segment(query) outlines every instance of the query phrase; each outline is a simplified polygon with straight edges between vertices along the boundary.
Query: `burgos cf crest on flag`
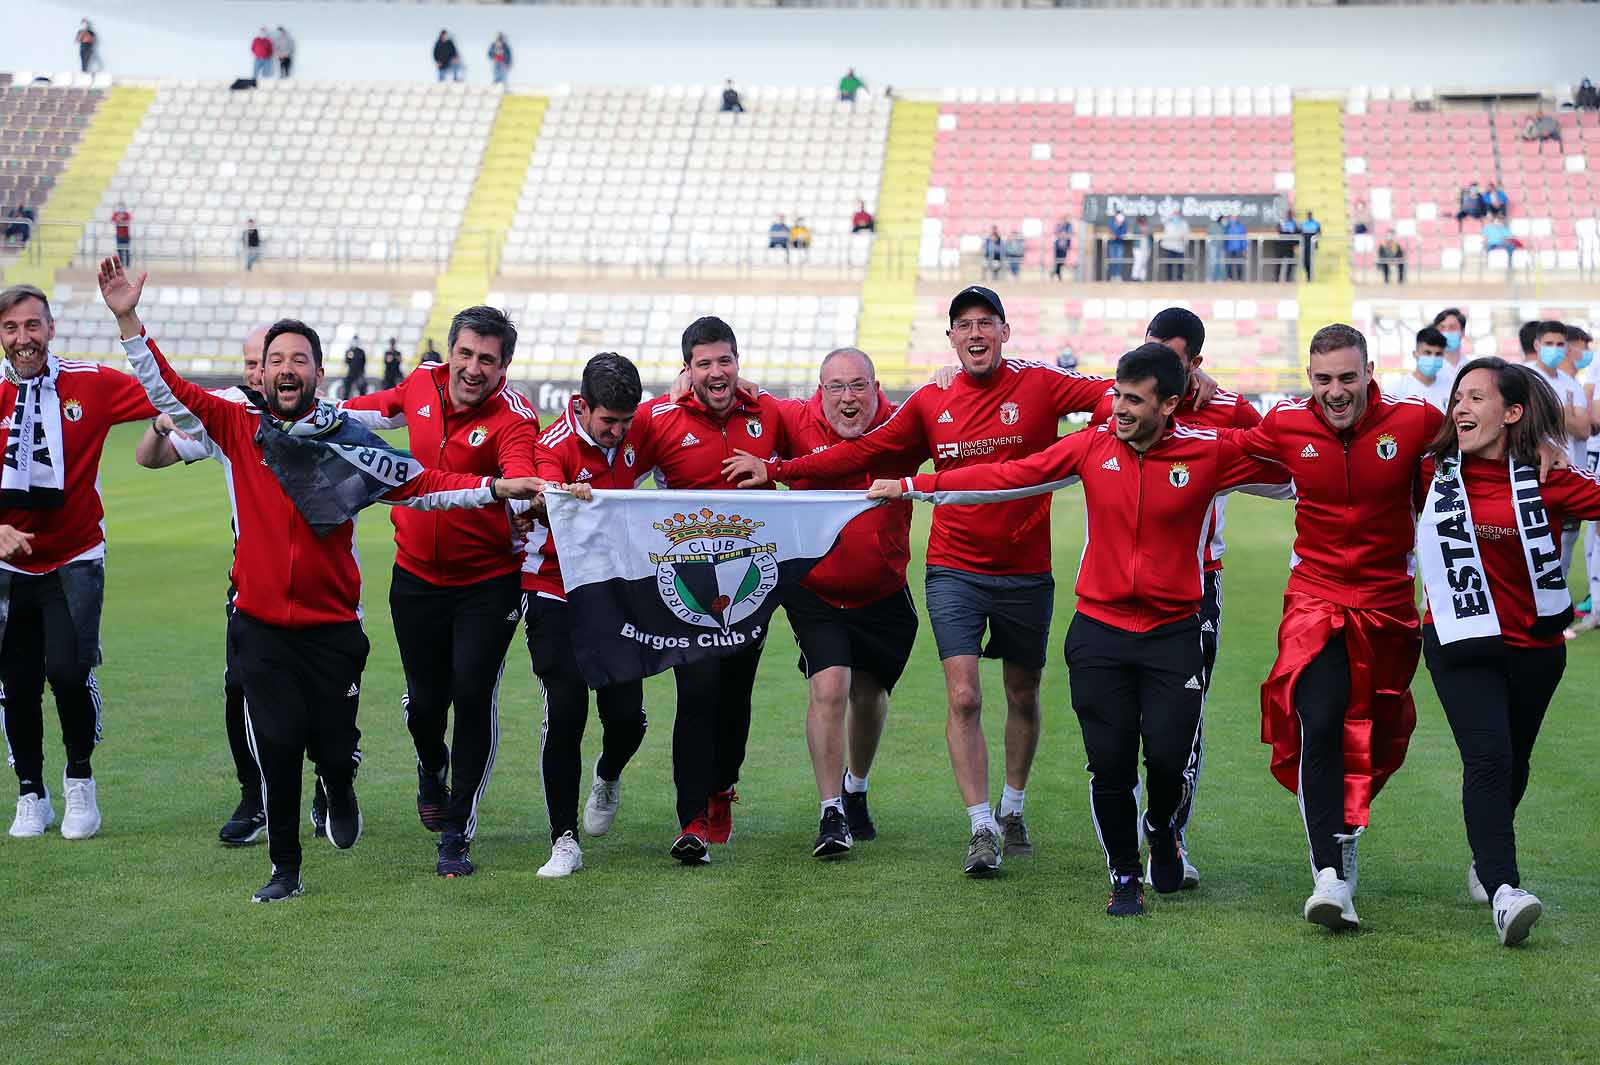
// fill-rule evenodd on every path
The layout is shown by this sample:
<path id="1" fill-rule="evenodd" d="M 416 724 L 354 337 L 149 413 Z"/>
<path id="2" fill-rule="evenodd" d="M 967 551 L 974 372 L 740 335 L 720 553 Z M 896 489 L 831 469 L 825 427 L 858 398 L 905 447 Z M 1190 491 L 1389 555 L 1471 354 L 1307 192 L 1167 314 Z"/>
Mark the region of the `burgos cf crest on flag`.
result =
<path id="1" fill-rule="evenodd" d="M 755 535 L 766 523 L 735 514 L 723 514 L 705 507 L 687 516 L 680 512 L 653 524 L 673 546 L 664 554 L 650 553 L 650 559 L 657 567 L 656 586 L 663 602 L 679 619 L 692 625 L 729 631 L 730 626 L 753 615 L 778 584 L 777 543 L 760 543 Z"/>

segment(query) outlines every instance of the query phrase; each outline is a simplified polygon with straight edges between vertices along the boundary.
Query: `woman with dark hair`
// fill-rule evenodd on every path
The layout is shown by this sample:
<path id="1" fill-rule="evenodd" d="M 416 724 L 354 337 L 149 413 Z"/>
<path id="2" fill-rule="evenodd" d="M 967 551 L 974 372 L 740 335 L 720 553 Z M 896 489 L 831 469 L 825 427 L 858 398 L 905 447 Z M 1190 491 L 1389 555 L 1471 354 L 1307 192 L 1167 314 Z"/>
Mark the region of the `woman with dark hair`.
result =
<path id="1" fill-rule="evenodd" d="M 1565 440 L 1561 409 L 1553 390 L 1536 372 L 1491 356 L 1470 361 L 1458 373 L 1445 421 L 1422 463 L 1422 505 L 1416 545 L 1429 609 L 1424 622 L 1424 658 L 1463 760 L 1462 803 L 1473 860 L 1466 878 L 1474 901 L 1491 902 L 1499 940 L 1508 947 L 1524 940 L 1543 911 L 1538 898 L 1520 888 L 1513 821 L 1528 782 L 1530 756 L 1539 728 L 1566 665 L 1563 631 L 1572 616 L 1571 600 L 1562 574 L 1558 536 L 1563 517 L 1600 517 L 1600 482 L 1584 470 L 1555 469 L 1540 483 L 1541 457 Z"/>

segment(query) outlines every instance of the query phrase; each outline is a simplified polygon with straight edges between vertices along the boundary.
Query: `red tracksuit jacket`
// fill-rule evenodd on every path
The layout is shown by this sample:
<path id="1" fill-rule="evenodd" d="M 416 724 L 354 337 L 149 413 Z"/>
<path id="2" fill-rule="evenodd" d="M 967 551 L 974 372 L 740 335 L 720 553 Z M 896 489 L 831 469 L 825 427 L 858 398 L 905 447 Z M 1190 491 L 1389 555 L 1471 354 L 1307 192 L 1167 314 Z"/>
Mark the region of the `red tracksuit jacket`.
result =
<path id="1" fill-rule="evenodd" d="M 648 452 L 654 459 L 657 484 L 662 488 L 732 490 L 721 467 L 724 459 L 733 456 L 737 448 L 769 461 L 785 451 L 784 423 L 777 398 L 763 391 L 755 402 L 738 393 L 734 407 L 721 419 L 707 410 L 692 393 L 674 404 L 669 395 L 660 396 L 640 406 L 627 438 L 642 453 Z"/>
<path id="2" fill-rule="evenodd" d="M 1197 429 L 1175 423 L 1143 454 L 1117 438 L 1108 422 L 1065 437 L 1041 453 L 1025 459 L 918 475 L 906 480 L 908 488 L 943 504 L 1005 499 L 1051 492 L 1077 478 L 1083 482 L 1087 519 L 1086 543 L 1076 583 L 1079 613 L 1125 631 L 1144 632 L 1197 615 L 1202 597 L 1201 577 L 1213 500 L 1221 493 L 1247 486 L 1288 486 L 1289 476 L 1283 465 L 1251 457 L 1211 429 Z"/>
<path id="3" fill-rule="evenodd" d="M 654 463 L 650 455 L 639 451 L 631 432 L 620 445 L 609 452 L 597 445 L 584 431 L 578 421 L 574 396 L 565 412 L 540 435 L 535 446 L 535 467 L 537 475 L 553 483 L 567 484 L 584 483 L 600 489 L 632 489 L 650 476 Z M 565 601 L 565 596 L 556 546 L 544 522 L 536 522 L 528 538 L 522 572 L 522 587 L 525 591 Z"/>
<path id="4" fill-rule="evenodd" d="M 1292 475 L 1296 489 L 1296 532 L 1287 592 L 1307 594 L 1353 609 L 1385 609 L 1414 603 L 1415 488 L 1420 459 L 1441 425 L 1444 414 L 1423 399 L 1383 396 L 1375 383 L 1369 386 L 1366 412 L 1349 433 L 1337 433 L 1327 422 L 1314 398 L 1287 399 L 1272 408 L 1257 427 L 1231 437 L 1247 453 L 1283 463 Z"/>
<path id="5" fill-rule="evenodd" d="M 188 412 L 197 418 L 220 452 L 232 504 L 236 543 L 231 579 L 236 591 L 234 606 L 258 621 L 287 628 L 304 628 L 359 619 L 361 578 L 354 542 L 353 520 L 318 538 L 265 463 L 254 438 L 261 416 L 256 409 L 221 398 L 182 378 L 166 361 L 154 343 L 141 336 L 122 343 L 146 390 L 161 408 L 176 417 Z M 424 469 L 418 477 L 388 493 L 386 500 L 417 507 L 482 506 L 492 503 L 491 478 Z"/>
<path id="6" fill-rule="evenodd" d="M 947 391 L 931 384 L 920 387 L 879 427 L 857 439 L 838 444 L 821 453 L 776 463 L 772 475 L 782 480 L 838 481 L 891 456 L 918 465 L 931 458 L 939 472 L 1029 457 L 1057 441 L 1059 419 L 1067 414 L 1092 410 L 1105 392 L 1106 379 L 1079 375 L 1047 364 L 1006 358 L 987 378 L 979 380 L 962 371 Z M 927 564 L 989 574 L 1037 574 L 1051 571 L 1049 499 L 1047 495 L 991 507 L 942 506 L 934 514 L 927 555 Z"/>
<path id="7" fill-rule="evenodd" d="M 847 523 L 833 548 L 810 572 L 801 584 L 825 601 L 842 609 L 868 605 L 904 588 L 909 557 L 910 502 L 903 502 L 873 508 Z M 845 442 L 826 420 L 820 387 L 809 400 L 780 400 L 787 442 L 786 458 L 820 453 Z M 793 479 L 790 486 L 799 490 L 866 489 L 876 478 L 898 478 L 914 473 L 920 462 L 899 454 L 874 462 L 869 470 L 834 480 Z M 877 413 L 869 432 L 886 422 L 896 409 L 879 390 Z"/>
<path id="8" fill-rule="evenodd" d="M 138 381 L 125 373 L 94 363 L 49 358 L 57 370 L 56 389 L 61 406 L 61 429 L 64 471 L 62 506 L 46 508 L 0 508 L 0 522 L 34 534 L 29 555 L 19 554 L 3 566 L 35 574 L 50 572 L 74 560 L 104 557 L 103 505 L 98 486 L 99 467 L 106 437 L 113 425 L 155 417 L 156 412 Z M 13 383 L 0 377 L 0 455 L 9 444 L 9 422 L 19 391 Z"/>
<path id="9" fill-rule="evenodd" d="M 1250 429 L 1260 424 L 1262 418 L 1253 405 L 1236 393 L 1218 389 L 1205 407 L 1193 409 L 1188 405 L 1193 392 L 1187 396 L 1176 417 L 1179 423 L 1192 427 Z M 1225 547 L 1223 534 L 1226 498 L 1219 497 L 1215 502 L 1208 528 L 1208 538 L 1205 572 L 1219 571 L 1223 568 L 1222 559 Z M 1111 417 L 1114 388 L 1109 388 L 1091 416 L 1091 425 L 1099 424 Z"/>
<path id="10" fill-rule="evenodd" d="M 407 426 L 411 454 L 431 469 L 493 477 L 520 478 L 534 475 L 534 441 L 538 434 L 538 418 L 527 400 L 506 381 L 480 405 L 459 409 L 450 402 L 446 364 L 419 367 L 397 387 L 344 401 L 341 408 L 376 412 L 384 416 L 384 427 Z M 460 586 L 515 572 L 522 565 L 522 553 L 514 548 L 507 507 L 430 511 L 402 508 L 393 510 L 397 564 L 411 575 L 435 585 Z"/>

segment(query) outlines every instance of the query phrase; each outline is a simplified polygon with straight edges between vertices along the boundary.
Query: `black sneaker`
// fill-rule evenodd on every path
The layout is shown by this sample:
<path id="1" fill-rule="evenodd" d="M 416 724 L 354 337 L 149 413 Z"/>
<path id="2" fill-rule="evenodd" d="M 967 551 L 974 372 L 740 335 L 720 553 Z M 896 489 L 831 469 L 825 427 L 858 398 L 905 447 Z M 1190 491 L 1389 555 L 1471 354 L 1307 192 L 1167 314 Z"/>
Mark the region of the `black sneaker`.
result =
<path id="1" fill-rule="evenodd" d="M 438 844 L 438 856 L 436 871 L 439 876 L 448 878 L 473 875 L 474 866 L 470 856 L 470 842 L 461 832 L 445 831 Z"/>
<path id="2" fill-rule="evenodd" d="M 418 778 L 417 811 L 422 824 L 430 832 L 443 832 L 447 826 L 447 814 L 451 799 L 450 790 L 444 779 L 444 771 L 436 774 L 425 769 L 419 762 L 417 768 Z"/>
<path id="3" fill-rule="evenodd" d="M 866 792 L 856 793 L 842 791 L 844 811 L 850 834 L 856 840 L 871 841 L 876 838 L 875 825 L 869 813 Z"/>
<path id="4" fill-rule="evenodd" d="M 326 786 L 327 800 L 327 837 L 335 848 L 348 849 L 354 846 L 361 836 L 363 822 L 353 783 L 347 781 Z"/>
<path id="5" fill-rule="evenodd" d="M 1033 846 L 1021 812 L 999 817 L 998 822 L 1003 832 L 1004 842 L 1003 853 L 1005 857 L 1029 856 L 1033 854 Z"/>
<path id="6" fill-rule="evenodd" d="M 813 850 L 813 858 L 837 858 L 848 854 L 853 844 L 852 832 L 846 821 L 846 817 L 833 807 L 829 807 L 821 816 L 819 831 Z"/>
<path id="7" fill-rule="evenodd" d="M 266 818 L 258 799 L 247 797 L 241 800 L 228 820 L 219 830 L 218 837 L 222 844 L 233 847 L 240 847 L 248 845 L 256 841 L 266 829 Z"/>
<path id="8" fill-rule="evenodd" d="M 1169 826 L 1162 830 L 1155 830 L 1146 819 L 1143 823 L 1144 833 L 1149 846 L 1149 872 L 1151 884 L 1158 893 L 1168 894 L 1179 891 L 1184 885 L 1185 863 L 1176 832 Z"/>
<path id="9" fill-rule="evenodd" d="M 253 893 L 251 899 L 252 903 L 266 903 L 283 901 L 303 895 L 303 886 L 297 869 L 278 870 L 275 866 L 268 882 Z"/>
<path id="10" fill-rule="evenodd" d="M 315 778 L 314 794 L 311 805 L 310 818 L 313 828 L 313 834 L 315 838 L 325 838 L 328 808 L 327 794 L 320 775 Z"/>
<path id="11" fill-rule="evenodd" d="M 1113 880 L 1113 887 L 1106 910 L 1107 915 L 1117 917 L 1142 916 L 1145 912 L 1142 880 L 1136 876 L 1116 876 Z"/>
<path id="12" fill-rule="evenodd" d="M 709 848 L 707 840 L 708 831 L 704 815 L 693 819 L 682 831 L 670 848 L 670 853 L 673 858 L 687 865 L 709 864 L 710 860 Z"/>

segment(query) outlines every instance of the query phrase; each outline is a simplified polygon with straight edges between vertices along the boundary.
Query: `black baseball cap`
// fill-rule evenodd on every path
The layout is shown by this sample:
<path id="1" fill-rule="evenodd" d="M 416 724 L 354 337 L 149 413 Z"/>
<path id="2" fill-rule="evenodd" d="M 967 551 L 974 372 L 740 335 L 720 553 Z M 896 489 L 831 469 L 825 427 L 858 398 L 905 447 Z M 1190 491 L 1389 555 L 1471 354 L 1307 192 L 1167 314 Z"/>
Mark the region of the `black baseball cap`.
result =
<path id="1" fill-rule="evenodd" d="M 1002 322 L 1007 321 L 1001 298 L 991 289 L 981 286 L 974 285 L 961 290 L 952 300 L 949 307 L 949 318 L 953 320 L 961 310 L 976 303 L 986 306 L 997 315 Z"/>

